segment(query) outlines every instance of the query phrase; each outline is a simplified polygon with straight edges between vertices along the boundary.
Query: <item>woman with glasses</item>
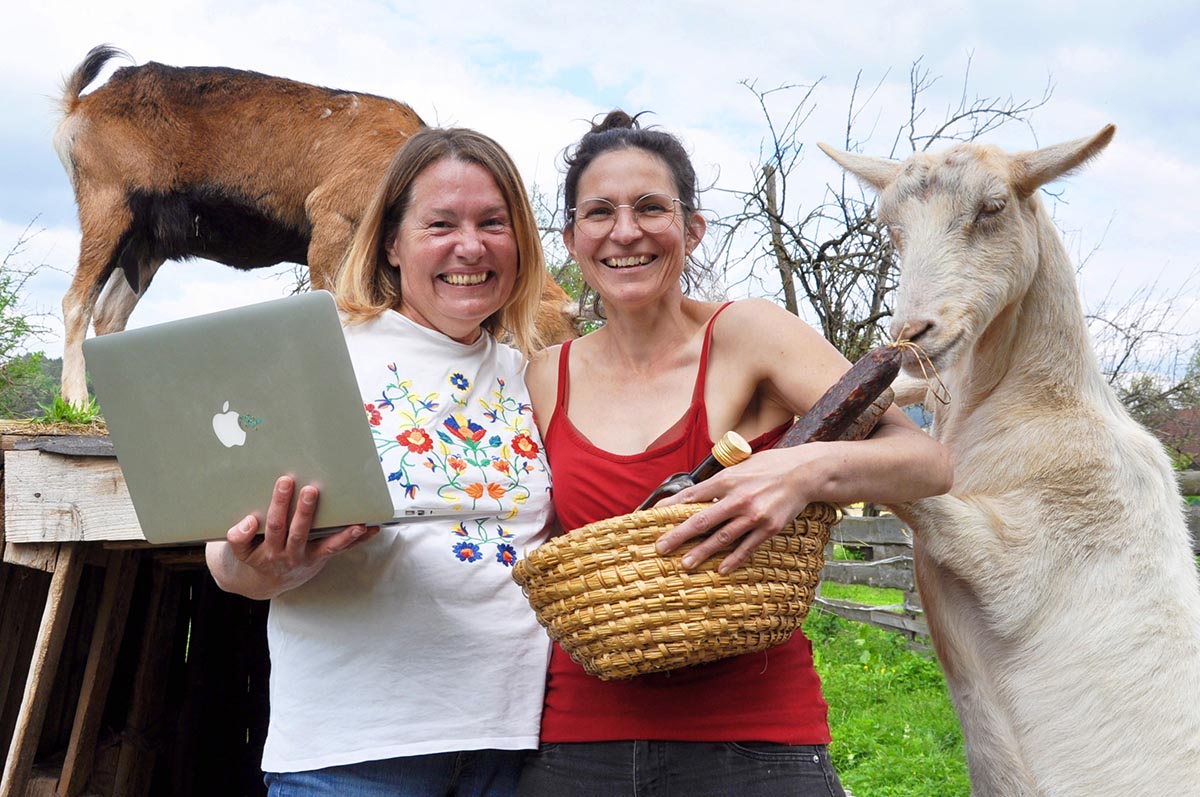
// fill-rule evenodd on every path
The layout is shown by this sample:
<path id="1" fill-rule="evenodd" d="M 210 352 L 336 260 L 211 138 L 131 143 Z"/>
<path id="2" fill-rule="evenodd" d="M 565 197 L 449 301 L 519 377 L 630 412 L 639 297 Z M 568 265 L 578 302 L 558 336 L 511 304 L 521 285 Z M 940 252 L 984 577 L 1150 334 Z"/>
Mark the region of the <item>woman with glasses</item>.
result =
<path id="1" fill-rule="evenodd" d="M 692 567 L 732 543 L 719 568 L 727 573 L 744 562 L 753 548 L 782 528 L 810 502 L 903 501 L 947 491 L 952 479 L 946 452 L 895 408 L 888 411 L 869 441 L 824 443 L 767 451 L 849 366 L 839 353 L 808 325 L 765 299 L 716 304 L 686 296 L 691 259 L 707 228 L 698 208 L 694 168 L 678 139 L 663 131 L 643 128 L 624 112 L 614 111 L 582 138 L 566 157 L 564 239 L 606 320 L 598 331 L 535 356 L 526 377 L 553 473 L 555 510 L 565 530 L 631 511 L 669 474 L 690 470 L 728 429 L 738 431 L 760 454 L 668 499 L 668 503 L 717 501 L 660 540 L 661 553 L 724 524 L 683 561 Z M 829 759 L 827 713 L 808 640 L 799 632 L 789 642 L 771 649 L 684 669 L 611 682 L 590 676 L 555 644 L 549 668 L 539 751 L 526 761 L 519 792 L 530 795 L 731 794 L 843 795 Z"/>

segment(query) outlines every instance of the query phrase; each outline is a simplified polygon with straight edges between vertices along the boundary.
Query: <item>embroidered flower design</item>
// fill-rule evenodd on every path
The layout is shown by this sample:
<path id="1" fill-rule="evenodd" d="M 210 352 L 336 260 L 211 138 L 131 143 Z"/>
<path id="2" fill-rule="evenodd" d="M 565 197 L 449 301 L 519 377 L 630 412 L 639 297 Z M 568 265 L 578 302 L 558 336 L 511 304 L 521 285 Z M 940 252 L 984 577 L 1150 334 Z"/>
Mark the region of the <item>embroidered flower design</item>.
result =
<path id="1" fill-rule="evenodd" d="M 518 559 L 516 535 L 502 524 L 516 522 L 533 494 L 547 489 L 533 478 L 546 472 L 544 456 L 530 421 L 531 412 L 525 395 L 511 395 L 504 380 L 479 381 L 470 371 L 445 371 L 445 391 L 417 392 L 414 380 L 402 376 L 398 364 L 391 363 L 385 372 L 387 384 L 369 404 L 363 404 L 380 459 L 396 497 L 402 492 L 406 503 L 430 492 L 452 510 L 469 510 L 481 514 L 468 520 L 431 521 L 431 528 L 450 537 L 447 547 L 459 562 L 484 562 L 486 566 L 512 567 Z"/>
<path id="2" fill-rule="evenodd" d="M 533 459 L 537 457 L 540 449 L 536 442 L 526 433 L 522 433 L 515 436 L 512 440 L 511 444 L 516 454 L 527 459 Z"/>
<path id="3" fill-rule="evenodd" d="M 374 404 L 369 403 L 364 405 L 364 408 L 368 415 L 369 423 L 373 426 L 379 426 L 382 421 L 382 413 L 376 408 Z"/>
<path id="4" fill-rule="evenodd" d="M 482 558 L 482 554 L 477 544 L 473 542 L 460 542 L 453 546 L 453 552 L 460 561 L 467 562 L 472 562 L 477 561 Z"/>
<path id="5" fill-rule="evenodd" d="M 486 435 L 486 429 L 473 421 L 460 414 L 454 414 L 445 420 L 443 424 L 447 430 L 459 440 L 477 443 Z"/>
<path id="6" fill-rule="evenodd" d="M 412 452 L 418 454 L 427 452 L 433 447 L 433 440 L 426 434 L 424 430 L 416 428 L 410 428 L 402 432 L 395 437 L 398 441 Z"/>

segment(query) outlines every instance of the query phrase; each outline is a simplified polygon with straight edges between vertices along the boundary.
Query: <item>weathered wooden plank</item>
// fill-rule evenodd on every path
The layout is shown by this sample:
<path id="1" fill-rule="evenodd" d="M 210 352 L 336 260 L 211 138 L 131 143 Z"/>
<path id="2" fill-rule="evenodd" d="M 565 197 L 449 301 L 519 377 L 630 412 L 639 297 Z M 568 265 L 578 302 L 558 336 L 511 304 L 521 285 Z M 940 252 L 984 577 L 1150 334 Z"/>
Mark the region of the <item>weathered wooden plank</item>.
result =
<path id="1" fill-rule="evenodd" d="M 883 544 L 911 546 L 912 538 L 911 533 L 902 521 L 891 515 L 873 518 L 864 518 L 852 516 L 846 516 L 831 529 L 831 540 L 843 545 L 865 546 Z"/>
<path id="2" fill-rule="evenodd" d="M 34 422 L 29 420 L 0 420 L 0 451 L 12 450 L 16 446 L 30 440 L 40 440 L 59 437 L 107 437 L 107 426 L 101 422 L 83 426 L 75 424 Z"/>
<path id="3" fill-rule="evenodd" d="M 893 557 L 893 558 L 870 562 L 855 562 L 845 561 L 827 562 L 821 573 L 821 579 L 841 584 L 852 584 L 883 588 L 906 590 L 915 589 L 911 557 Z"/>
<path id="4" fill-rule="evenodd" d="M 60 436 L 40 437 L 16 441 L 11 445 L 12 450 L 35 450 L 70 456 L 84 456 L 115 457 L 115 450 L 108 436 L 103 437 L 82 435 L 62 435 Z"/>
<path id="5" fill-rule="evenodd" d="M 80 545 L 63 545 L 50 587 L 30 666 L 20 712 L 0 783 L 0 797 L 24 797 L 55 676 L 83 567 L 85 555 Z"/>
<path id="6" fill-rule="evenodd" d="M 6 563 L 39 570 L 49 573 L 54 571 L 58 556 L 59 543 L 19 543 L 5 545 L 2 560 Z"/>
<path id="7" fill-rule="evenodd" d="M 82 794 L 90 776 L 104 708 L 124 633 L 128 616 L 138 561 L 138 554 L 125 550 L 110 552 L 98 612 L 69 743 L 58 786 L 58 796 L 75 797 Z"/>
<path id="8" fill-rule="evenodd" d="M 115 779 L 116 785 L 113 797 L 145 797 L 149 792 L 157 754 L 154 726 L 160 721 L 165 697 L 165 686 L 170 664 L 169 650 L 180 599 L 179 578 L 173 576 L 162 566 L 156 564 L 152 569 L 152 586 L 148 603 L 150 610 L 141 643 L 132 698 L 122 738 Z"/>
<path id="9" fill-rule="evenodd" d="M 928 629 L 924 619 L 919 613 L 904 613 L 889 611 L 882 607 L 871 606 L 848 601 L 819 597 L 814 601 L 814 606 L 843 618 L 882 628 L 886 630 L 900 631 L 921 636 L 928 636 Z"/>
<path id="10" fill-rule="evenodd" d="M 858 622 L 870 624 L 870 612 L 873 607 L 848 601 L 818 597 L 814 599 L 813 608 L 827 611 L 840 617 Z"/>
<path id="11" fill-rule="evenodd" d="M 28 782 L 23 797 L 59 797 L 57 790 L 57 783 L 58 779 L 54 774 L 34 773 Z"/>
<path id="12" fill-rule="evenodd" d="M 928 627 L 923 617 L 875 609 L 870 612 L 871 624 L 886 630 L 900 631 L 921 636 L 929 636 Z"/>
<path id="13" fill-rule="evenodd" d="M 97 457 L 68 457 L 33 451 L 6 451 L 4 473 L 5 485 L 6 537 L 8 542 L 58 542 L 144 539 L 121 472 L 116 459 Z"/>
<path id="14" fill-rule="evenodd" d="M 0 751 L 8 751 L 22 700 L 27 672 L 25 668 L 32 654 L 32 646 L 44 607 L 49 578 L 42 573 L 28 568 L 0 565 L 0 570 L 5 576 L 4 590 L 0 592 Z"/>
<path id="15" fill-rule="evenodd" d="M 207 567 L 205 549 L 202 545 L 191 547 L 172 547 L 154 551 L 150 554 L 157 563 L 169 568 L 198 569 Z"/>

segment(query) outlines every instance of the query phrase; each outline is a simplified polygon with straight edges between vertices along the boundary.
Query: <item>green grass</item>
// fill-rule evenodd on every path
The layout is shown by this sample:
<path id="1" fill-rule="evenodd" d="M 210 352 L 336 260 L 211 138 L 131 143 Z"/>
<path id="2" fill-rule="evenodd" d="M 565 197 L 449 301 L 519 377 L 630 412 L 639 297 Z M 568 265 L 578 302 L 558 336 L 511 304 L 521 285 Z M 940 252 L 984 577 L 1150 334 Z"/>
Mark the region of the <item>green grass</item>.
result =
<path id="1" fill-rule="evenodd" d="M 88 404 L 82 407 L 77 407 L 66 401 L 61 395 L 56 395 L 51 405 L 39 405 L 43 411 L 42 416 L 33 419 L 35 423 L 79 425 L 89 425 L 101 420 L 100 409 L 94 397 L 89 397 Z"/>
<path id="2" fill-rule="evenodd" d="M 826 598 L 851 601 L 871 606 L 885 606 L 902 604 L 904 599 L 903 590 L 878 588 L 868 586 L 840 584 L 824 581 L 821 585 L 821 596 Z"/>
<path id="3" fill-rule="evenodd" d="M 909 649 L 904 636 L 847 620 L 813 609 L 803 628 L 813 643 L 815 660 L 829 707 L 833 742 L 829 750 L 843 783 L 857 797 L 966 797 L 970 792 L 959 727 L 945 687 L 944 678 L 932 654 Z M 892 593 L 896 590 L 873 590 L 877 593 Z M 828 597 L 832 585 L 822 587 Z M 885 599 L 881 603 L 900 601 Z"/>

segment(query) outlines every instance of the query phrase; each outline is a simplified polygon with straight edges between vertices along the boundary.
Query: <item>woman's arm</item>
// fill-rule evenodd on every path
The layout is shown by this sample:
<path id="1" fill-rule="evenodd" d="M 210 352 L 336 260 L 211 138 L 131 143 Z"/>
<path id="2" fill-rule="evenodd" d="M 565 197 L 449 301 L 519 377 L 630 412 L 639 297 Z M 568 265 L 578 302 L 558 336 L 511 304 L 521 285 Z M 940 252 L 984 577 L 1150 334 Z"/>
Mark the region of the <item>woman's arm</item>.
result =
<path id="1" fill-rule="evenodd" d="M 256 538 L 260 519 L 255 515 L 249 515 L 227 532 L 226 541 L 209 542 L 206 547 L 206 561 L 215 581 L 223 590 L 254 599 L 270 599 L 301 585 L 316 575 L 332 556 L 364 542 L 378 533 L 379 527 L 350 526 L 322 539 L 308 540 L 319 491 L 311 484 L 301 488 L 295 512 L 289 523 L 288 510 L 295 485 L 291 477 L 285 476 L 277 480 L 266 515 L 265 529 L 261 539 Z"/>
<path id="2" fill-rule="evenodd" d="M 737 548 L 723 560 L 720 570 L 727 573 L 745 561 L 756 546 L 781 529 L 809 503 L 820 501 L 844 505 L 864 500 L 884 504 L 901 502 L 946 492 L 951 486 L 952 470 L 948 452 L 894 407 L 884 414 L 874 434 L 865 441 L 820 443 L 758 452 L 750 459 L 664 501 L 662 505 L 720 500 L 659 539 L 658 550 L 665 554 L 691 538 L 715 532 L 685 556 L 684 565 L 693 568 L 719 550 L 737 542 Z M 731 372 L 723 379 L 720 372 L 746 368 L 756 385 L 752 405 L 775 406 L 772 414 L 779 415 L 780 404 L 791 414 L 803 414 L 848 368 L 850 364 L 802 320 L 766 302 L 750 301 L 749 311 L 719 319 L 720 349 L 714 334 L 714 361 L 719 386 L 737 381 Z M 740 407 L 716 407 L 709 417 L 715 433 L 723 417 L 731 426 L 738 423 Z"/>

